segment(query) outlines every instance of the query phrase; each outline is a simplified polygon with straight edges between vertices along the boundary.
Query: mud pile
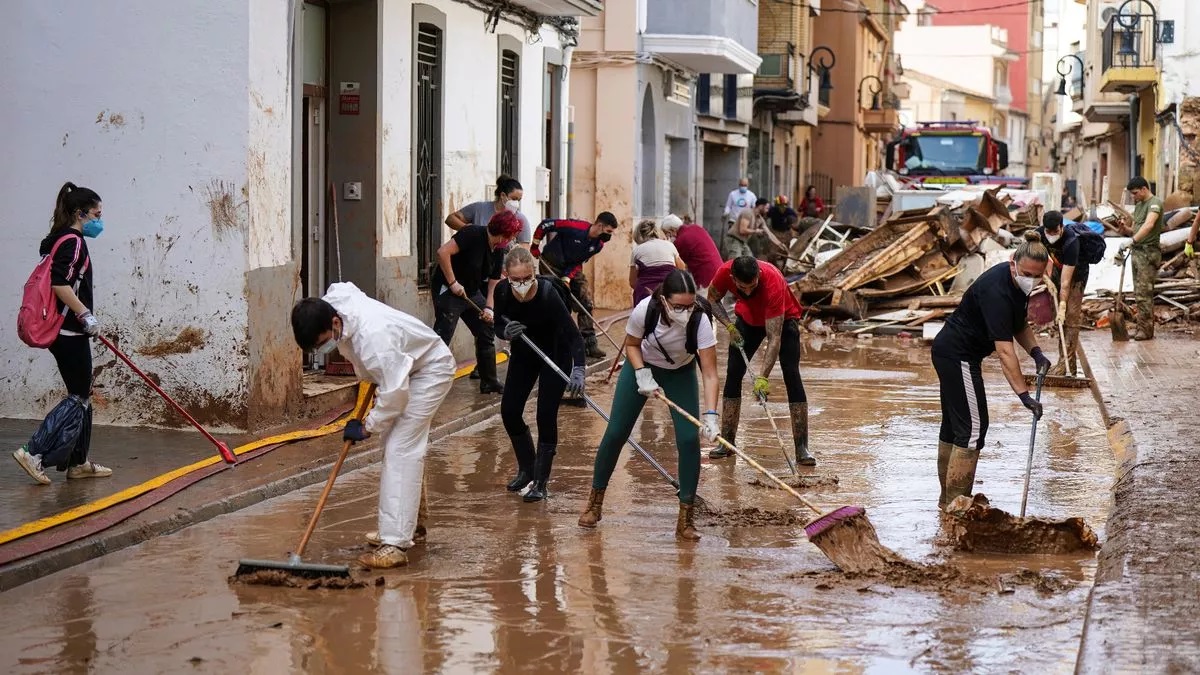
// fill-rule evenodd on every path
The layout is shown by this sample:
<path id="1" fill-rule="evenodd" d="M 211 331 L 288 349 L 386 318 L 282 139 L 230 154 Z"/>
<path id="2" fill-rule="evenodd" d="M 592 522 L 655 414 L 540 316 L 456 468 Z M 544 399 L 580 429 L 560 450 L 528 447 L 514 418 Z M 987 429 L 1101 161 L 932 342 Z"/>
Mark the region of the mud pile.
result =
<path id="1" fill-rule="evenodd" d="M 230 584 L 259 585 L 281 587 L 299 588 L 307 590 L 328 589 L 358 589 L 365 588 L 369 585 L 381 586 L 384 582 L 384 577 L 379 577 L 372 582 L 352 578 L 340 577 L 329 577 L 309 578 L 297 576 L 280 570 L 260 570 L 251 573 L 231 576 L 228 580 Z"/>
<path id="2" fill-rule="evenodd" d="M 1065 554 L 1097 551 L 1100 547 L 1096 533 L 1081 518 L 1071 518 L 1061 521 L 1051 521 L 1034 518 L 1022 519 L 999 509 L 991 508 L 985 494 L 976 494 L 973 498 L 959 497 L 946 510 L 953 517 L 948 519 L 951 543 L 962 551 L 1016 554 Z"/>
<path id="3" fill-rule="evenodd" d="M 748 508 L 732 509 L 716 513 L 697 514 L 703 518 L 702 525 L 707 526 L 764 527 L 771 526 L 804 526 L 810 518 L 796 512 L 788 510 L 778 511 L 771 511 L 752 507 Z"/>
<path id="4" fill-rule="evenodd" d="M 797 490 L 814 488 L 819 487 L 830 487 L 839 485 L 839 476 L 829 475 L 827 476 L 800 476 L 782 479 L 784 483 Z M 773 489 L 779 489 L 778 485 L 772 482 L 755 478 L 748 482 L 750 486 Z"/>
<path id="5" fill-rule="evenodd" d="M 887 568 L 890 563 L 904 562 L 904 558 L 880 543 L 873 525 L 860 507 L 843 507 L 823 516 L 805 529 L 810 536 L 810 541 L 845 573 L 865 572 Z M 826 523 L 823 530 L 815 532 L 822 522 Z M 837 518 L 829 525 L 831 517 Z"/>
<path id="6" fill-rule="evenodd" d="M 813 588 L 822 590 L 851 587 L 864 592 L 869 590 L 872 584 L 881 584 L 898 588 L 913 588 L 946 593 L 961 592 L 1006 594 L 1014 591 L 1014 587 L 1021 586 L 1030 587 L 1041 596 L 1047 597 L 1074 589 L 1075 584 L 1053 574 L 1046 574 L 1026 569 L 1010 574 L 991 576 L 971 574 L 952 564 L 942 563 L 926 565 L 902 559 L 891 561 L 881 568 L 863 572 L 843 572 L 832 570 L 812 571 L 790 575 L 786 578 L 802 581 L 809 580 L 816 582 Z"/>

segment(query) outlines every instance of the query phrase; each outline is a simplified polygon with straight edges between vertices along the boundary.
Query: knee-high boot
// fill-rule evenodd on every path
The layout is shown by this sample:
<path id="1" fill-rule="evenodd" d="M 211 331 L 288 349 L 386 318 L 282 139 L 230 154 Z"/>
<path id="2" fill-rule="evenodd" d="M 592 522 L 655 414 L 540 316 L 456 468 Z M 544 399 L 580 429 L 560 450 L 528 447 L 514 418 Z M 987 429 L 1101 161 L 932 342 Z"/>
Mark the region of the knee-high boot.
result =
<path id="1" fill-rule="evenodd" d="M 518 465 L 518 472 L 515 478 L 507 484 L 506 489 L 511 492 L 516 492 L 522 490 L 534 480 L 534 469 L 536 458 L 534 442 L 531 432 L 528 428 L 521 434 L 510 437 Z"/>
<path id="2" fill-rule="evenodd" d="M 947 464 L 946 477 L 946 491 L 945 498 L 947 505 L 959 496 L 971 496 L 979 454 L 977 449 L 952 446 Z"/>
<path id="3" fill-rule="evenodd" d="M 736 398 L 723 398 L 721 414 L 721 436 L 731 444 L 736 445 L 736 432 L 740 421 L 741 397 Z M 715 459 L 732 456 L 733 452 L 722 446 L 718 446 L 709 452 L 709 457 Z"/>
<path id="4" fill-rule="evenodd" d="M 480 392 L 485 394 L 492 393 L 503 393 L 504 388 L 497 375 L 496 352 L 494 343 L 489 342 L 476 348 L 477 369 L 480 377 Z"/>
<path id="5" fill-rule="evenodd" d="M 789 404 L 789 410 L 791 415 L 792 429 L 796 463 L 802 466 L 816 466 L 816 459 L 809 451 L 809 442 L 808 407 L 807 402 Z"/>
<path id="6" fill-rule="evenodd" d="M 548 495 L 547 486 L 556 450 L 556 444 L 539 443 L 535 465 L 535 475 L 533 485 L 523 498 L 524 502 L 536 502 L 545 499 Z"/>
<path id="7" fill-rule="evenodd" d="M 941 507 L 948 503 L 947 494 L 947 475 L 950 458 L 954 445 L 949 442 L 939 441 L 937 462 L 938 474 L 940 486 L 939 507 Z"/>

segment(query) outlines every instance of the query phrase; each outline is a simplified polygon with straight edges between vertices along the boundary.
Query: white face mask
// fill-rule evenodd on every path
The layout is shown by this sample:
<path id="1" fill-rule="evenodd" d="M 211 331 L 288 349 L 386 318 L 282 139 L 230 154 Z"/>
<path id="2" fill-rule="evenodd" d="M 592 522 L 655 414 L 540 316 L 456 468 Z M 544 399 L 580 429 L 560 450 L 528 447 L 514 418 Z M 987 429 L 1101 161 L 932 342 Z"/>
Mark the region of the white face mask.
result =
<path id="1" fill-rule="evenodd" d="M 529 294 L 536 284 L 535 278 L 520 282 L 511 282 L 512 289 L 519 297 L 523 298 Z"/>
<path id="2" fill-rule="evenodd" d="M 331 338 L 314 349 L 314 354 L 318 356 L 327 356 L 337 349 L 337 341 L 335 338 Z"/>
<path id="3" fill-rule="evenodd" d="M 672 306 L 666 303 L 664 298 L 664 305 L 671 323 L 680 323 L 685 324 L 689 321 L 690 317 L 693 312 L 693 308 L 689 308 L 681 310 L 673 308 Z"/>
<path id="4" fill-rule="evenodd" d="M 515 212 L 520 211 L 520 202 L 516 200 L 508 200 L 505 205 L 505 208 L 510 211 Z"/>
<path id="5" fill-rule="evenodd" d="M 1027 296 L 1031 294 L 1039 280 L 1033 277 L 1020 276 L 1016 276 L 1016 281 L 1018 286 Z"/>
<path id="6" fill-rule="evenodd" d="M 1047 233 L 1045 236 L 1048 242 L 1052 244 L 1058 241 L 1061 238 L 1062 234 L 1061 232 L 1058 234 L 1054 234 L 1054 235 Z"/>

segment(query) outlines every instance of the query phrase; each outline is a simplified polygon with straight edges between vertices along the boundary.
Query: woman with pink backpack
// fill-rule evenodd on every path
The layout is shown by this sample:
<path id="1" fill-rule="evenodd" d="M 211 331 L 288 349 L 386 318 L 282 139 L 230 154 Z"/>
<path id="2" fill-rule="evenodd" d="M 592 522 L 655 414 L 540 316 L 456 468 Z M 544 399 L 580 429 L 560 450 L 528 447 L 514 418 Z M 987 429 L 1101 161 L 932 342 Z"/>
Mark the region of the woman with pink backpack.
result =
<path id="1" fill-rule="evenodd" d="M 30 320 L 24 302 L 18 322 L 22 339 L 34 346 L 47 347 L 55 359 L 69 396 L 49 413 L 29 442 L 13 453 L 14 460 L 33 478 L 41 484 L 50 484 L 44 465 L 66 470 L 68 479 L 111 476 L 112 470 L 87 459 L 90 442 L 91 423 L 92 357 L 90 338 L 99 335 L 99 323 L 92 313 L 93 299 L 93 272 L 85 238 L 96 238 L 105 227 L 101 218 L 102 202 L 97 192 L 66 182 L 59 191 L 49 233 L 41 242 L 39 253 L 48 264 L 50 288 L 53 294 L 57 316 L 46 317 L 46 311 Z M 44 328 L 48 320 L 61 321 L 56 335 L 40 336 L 30 326 Z"/>

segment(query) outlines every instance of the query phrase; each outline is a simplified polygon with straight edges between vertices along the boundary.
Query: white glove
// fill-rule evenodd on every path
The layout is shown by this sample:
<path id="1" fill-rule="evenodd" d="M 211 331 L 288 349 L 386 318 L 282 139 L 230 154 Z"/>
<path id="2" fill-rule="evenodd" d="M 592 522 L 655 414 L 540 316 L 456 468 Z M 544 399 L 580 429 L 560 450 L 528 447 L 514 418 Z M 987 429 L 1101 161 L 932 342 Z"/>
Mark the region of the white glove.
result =
<path id="1" fill-rule="evenodd" d="M 86 311 L 76 316 L 82 325 L 83 332 L 90 337 L 96 337 L 100 332 L 98 321 L 90 311 Z"/>
<path id="2" fill-rule="evenodd" d="M 701 435 L 707 442 L 714 442 L 719 435 L 719 415 L 715 412 L 712 411 L 702 414 L 703 427 L 701 431 Z"/>
<path id="3" fill-rule="evenodd" d="M 636 383 L 640 394 L 648 398 L 653 397 L 660 388 L 659 384 L 654 380 L 652 372 L 648 366 L 635 370 Z"/>
<path id="4" fill-rule="evenodd" d="M 459 282 L 455 281 L 449 285 L 449 291 L 453 294 L 460 297 L 466 297 L 466 293 L 465 289 Z"/>

